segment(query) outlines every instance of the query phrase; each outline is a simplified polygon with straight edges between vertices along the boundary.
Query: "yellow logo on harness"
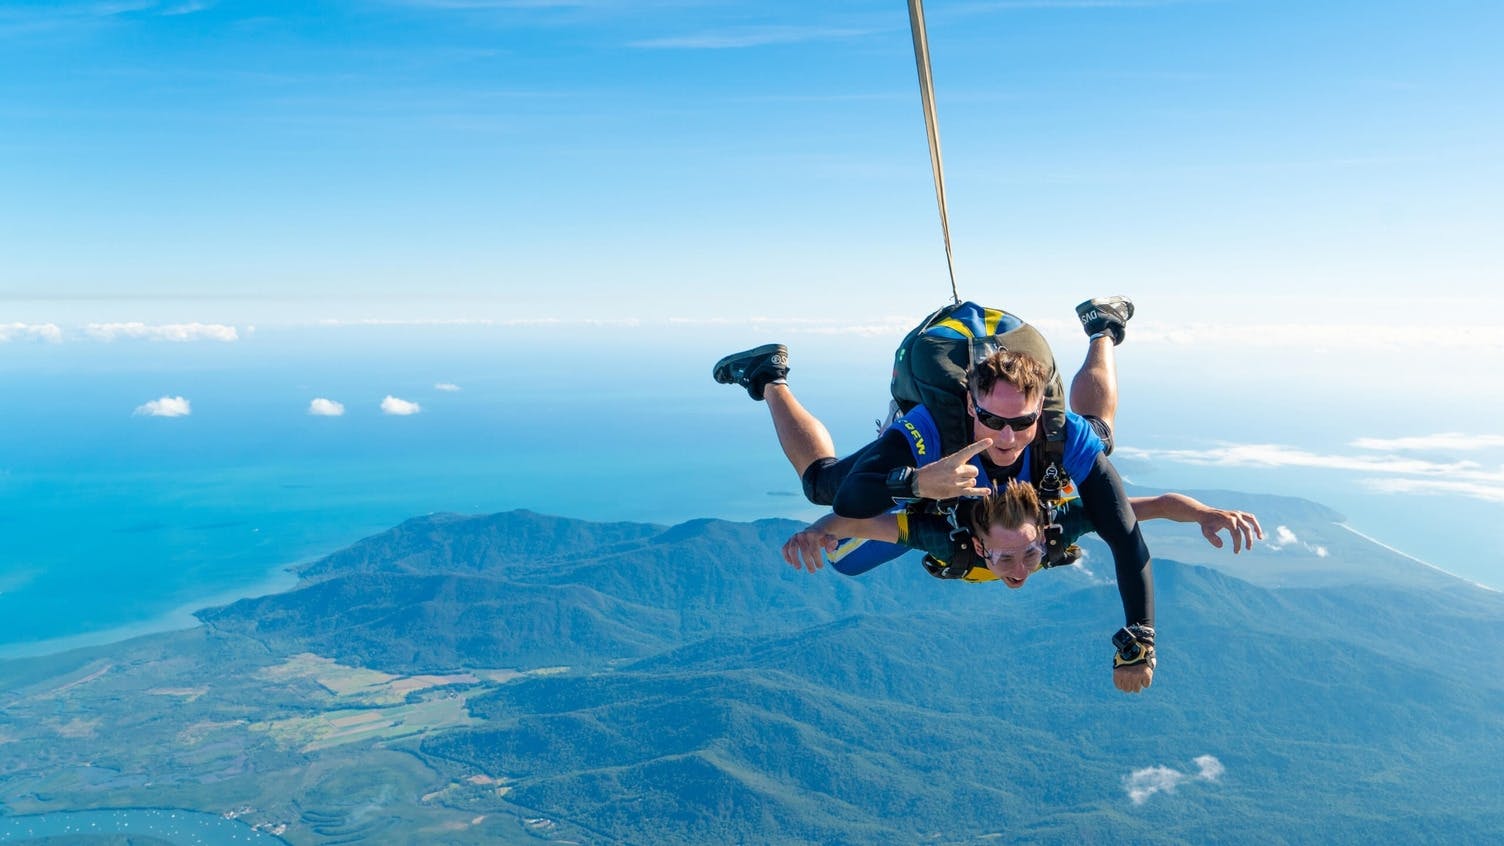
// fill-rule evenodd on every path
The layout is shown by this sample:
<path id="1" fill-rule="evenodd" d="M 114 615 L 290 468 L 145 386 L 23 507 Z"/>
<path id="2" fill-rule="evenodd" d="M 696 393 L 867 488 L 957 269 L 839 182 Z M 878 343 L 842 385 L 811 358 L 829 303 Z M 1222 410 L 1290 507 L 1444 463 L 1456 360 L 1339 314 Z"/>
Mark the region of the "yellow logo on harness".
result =
<path id="1" fill-rule="evenodd" d="M 904 419 L 903 425 L 914 442 L 914 446 L 917 456 L 923 456 L 926 454 L 926 448 L 923 436 L 913 424 Z"/>

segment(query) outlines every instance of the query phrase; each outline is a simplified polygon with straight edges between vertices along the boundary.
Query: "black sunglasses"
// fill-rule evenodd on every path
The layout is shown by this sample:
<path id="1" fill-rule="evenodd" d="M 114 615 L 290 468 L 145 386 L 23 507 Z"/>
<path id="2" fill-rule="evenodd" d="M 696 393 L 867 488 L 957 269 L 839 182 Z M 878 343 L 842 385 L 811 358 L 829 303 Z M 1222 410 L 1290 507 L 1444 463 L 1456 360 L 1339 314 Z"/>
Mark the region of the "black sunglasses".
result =
<path id="1" fill-rule="evenodd" d="M 983 426 L 998 431 L 1008 428 L 1014 431 L 1022 431 L 1035 424 L 1040 415 L 1040 411 L 1017 417 L 1007 417 L 991 413 L 982 408 L 973 394 L 972 400 L 976 418 Z"/>

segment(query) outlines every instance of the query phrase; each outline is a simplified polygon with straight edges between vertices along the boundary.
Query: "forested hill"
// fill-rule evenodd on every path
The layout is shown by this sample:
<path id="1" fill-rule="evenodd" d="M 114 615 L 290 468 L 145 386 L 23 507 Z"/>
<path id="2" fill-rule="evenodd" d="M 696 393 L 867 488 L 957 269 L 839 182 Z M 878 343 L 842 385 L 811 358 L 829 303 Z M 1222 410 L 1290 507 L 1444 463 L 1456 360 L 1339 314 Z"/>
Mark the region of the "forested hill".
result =
<path id="1" fill-rule="evenodd" d="M 1230 553 L 1210 548 L 1192 525 L 1179 527 L 1191 560 L 1155 559 L 1161 663 L 1152 689 L 1132 697 L 1111 687 L 1109 636 L 1123 621 L 1110 566 L 1096 553 L 1080 566 L 1037 574 L 1022 591 L 938 581 L 905 558 L 857 579 L 792 570 L 776 552 L 797 523 L 699 520 L 672 527 L 591 523 L 530 513 L 420 517 L 303 568 L 296 589 L 201 612 L 204 629 L 0 667 L 6 718 L 0 725 L 0 799 L 13 813 L 68 806 L 149 804 L 220 812 L 240 801 L 252 816 L 286 825 L 290 843 L 378 842 L 517 843 L 548 839 L 592 843 L 1250 843 L 1489 842 L 1504 829 L 1504 597 L 1432 571 L 1406 579 L 1394 554 L 1334 525 L 1335 515 L 1309 503 L 1256 502 L 1261 518 L 1296 538 L 1237 557 L 1235 567 L 1294 566 L 1281 555 L 1323 560 L 1329 573 L 1359 570 L 1382 556 L 1399 576 L 1365 583 L 1258 586 L 1228 573 Z"/>
<path id="2" fill-rule="evenodd" d="M 429 739 L 425 753 L 510 778 L 512 802 L 623 841 L 873 842 L 916 839 L 933 830 L 962 838 L 996 833 L 1033 839 L 1196 840 L 1214 823 L 1223 841 L 1259 842 L 1270 831 L 1294 841 L 1498 829 L 1504 810 L 1492 787 L 1504 758 L 1504 604 L 1497 595 L 1427 571 L 1368 584 L 1269 590 L 1204 567 L 1156 561 L 1162 667 L 1149 694 L 1129 698 L 1110 687 L 1108 636 L 1121 622 L 1117 594 L 1099 554 L 1086 567 L 1040 574 L 1023 590 L 939 582 L 905 560 L 858 579 L 794 571 L 775 557 L 795 523 L 695 521 L 670 528 L 589 524 L 521 511 L 487 517 L 420 518 L 306 568 L 300 589 L 204 614 L 215 630 L 247 634 L 283 652 L 303 650 L 389 671 L 434 672 L 470 666 L 570 665 L 575 673 L 512 684 L 472 704 L 486 725 Z M 1320 561 L 1324 576 L 1394 561 L 1394 554 L 1332 526 L 1336 515 L 1310 502 L 1258 500 L 1267 526 L 1323 542 L 1285 540 L 1237 558 L 1236 567 L 1279 566 L 1297 583 L 1293 561 Z M 1134 804 L 1124 780 L 1145 769 L 1181 787 Z M 1190 550 L 1232 566 L 1190 526 L 1173 527 Z M 1227 773 L 1203 779 L 1192 760 L 1212 755 Z M 1401 802 L 1413 811 L 1396 823 L 1391 809 Z"/>

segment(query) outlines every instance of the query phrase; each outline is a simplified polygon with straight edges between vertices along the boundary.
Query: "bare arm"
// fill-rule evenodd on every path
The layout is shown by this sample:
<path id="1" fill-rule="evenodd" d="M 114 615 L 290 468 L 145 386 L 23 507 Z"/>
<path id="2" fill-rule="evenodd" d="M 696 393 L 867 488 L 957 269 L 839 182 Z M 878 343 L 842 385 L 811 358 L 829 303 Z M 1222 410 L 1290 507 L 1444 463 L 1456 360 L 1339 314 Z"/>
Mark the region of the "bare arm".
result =
<path id="1" fill-rule="evenodd" d="M 1256 517 L 1248 512 L 1213 508 L 1183 494 L 1170 492 L 1151 497 L 1131 497 L 1130 503 L 1138 520 L 1164 519 L 1176 522 L 1199 524 L 1203 535 L 1213 546 L 1220 549 L 1225 545 L 1218 531 L 1226 530 L 1232 539 L 1235 554 L 1251 546 L 1255 538 L 1262 540 L 1264 535 Z"/>
<path id="2" fill-rule="evenodd" d="M 789 538 L 782 547 L 783 559 L 797 569 L 803 568 L 812 573 L 824 566 L 823 552 L 834 552 L 841 538 L 859 538 L 896 543 L 900 541 L 898 515 L 889 513 L 867 518 L 842 517 L 832 512 Z"/>

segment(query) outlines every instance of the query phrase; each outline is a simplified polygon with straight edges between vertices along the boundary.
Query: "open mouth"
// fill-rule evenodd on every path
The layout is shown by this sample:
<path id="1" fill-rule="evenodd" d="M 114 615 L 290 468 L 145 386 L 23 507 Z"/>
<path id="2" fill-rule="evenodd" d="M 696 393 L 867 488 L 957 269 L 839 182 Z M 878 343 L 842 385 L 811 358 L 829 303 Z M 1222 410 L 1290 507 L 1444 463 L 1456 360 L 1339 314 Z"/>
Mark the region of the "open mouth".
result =
<path id="1" fill-rule="evenodd" d="M 1008 587 L 1017 589 L 1025 583 L 1026 578 L 1020 578 L 1006 577 L 1002 577 Z"/>

